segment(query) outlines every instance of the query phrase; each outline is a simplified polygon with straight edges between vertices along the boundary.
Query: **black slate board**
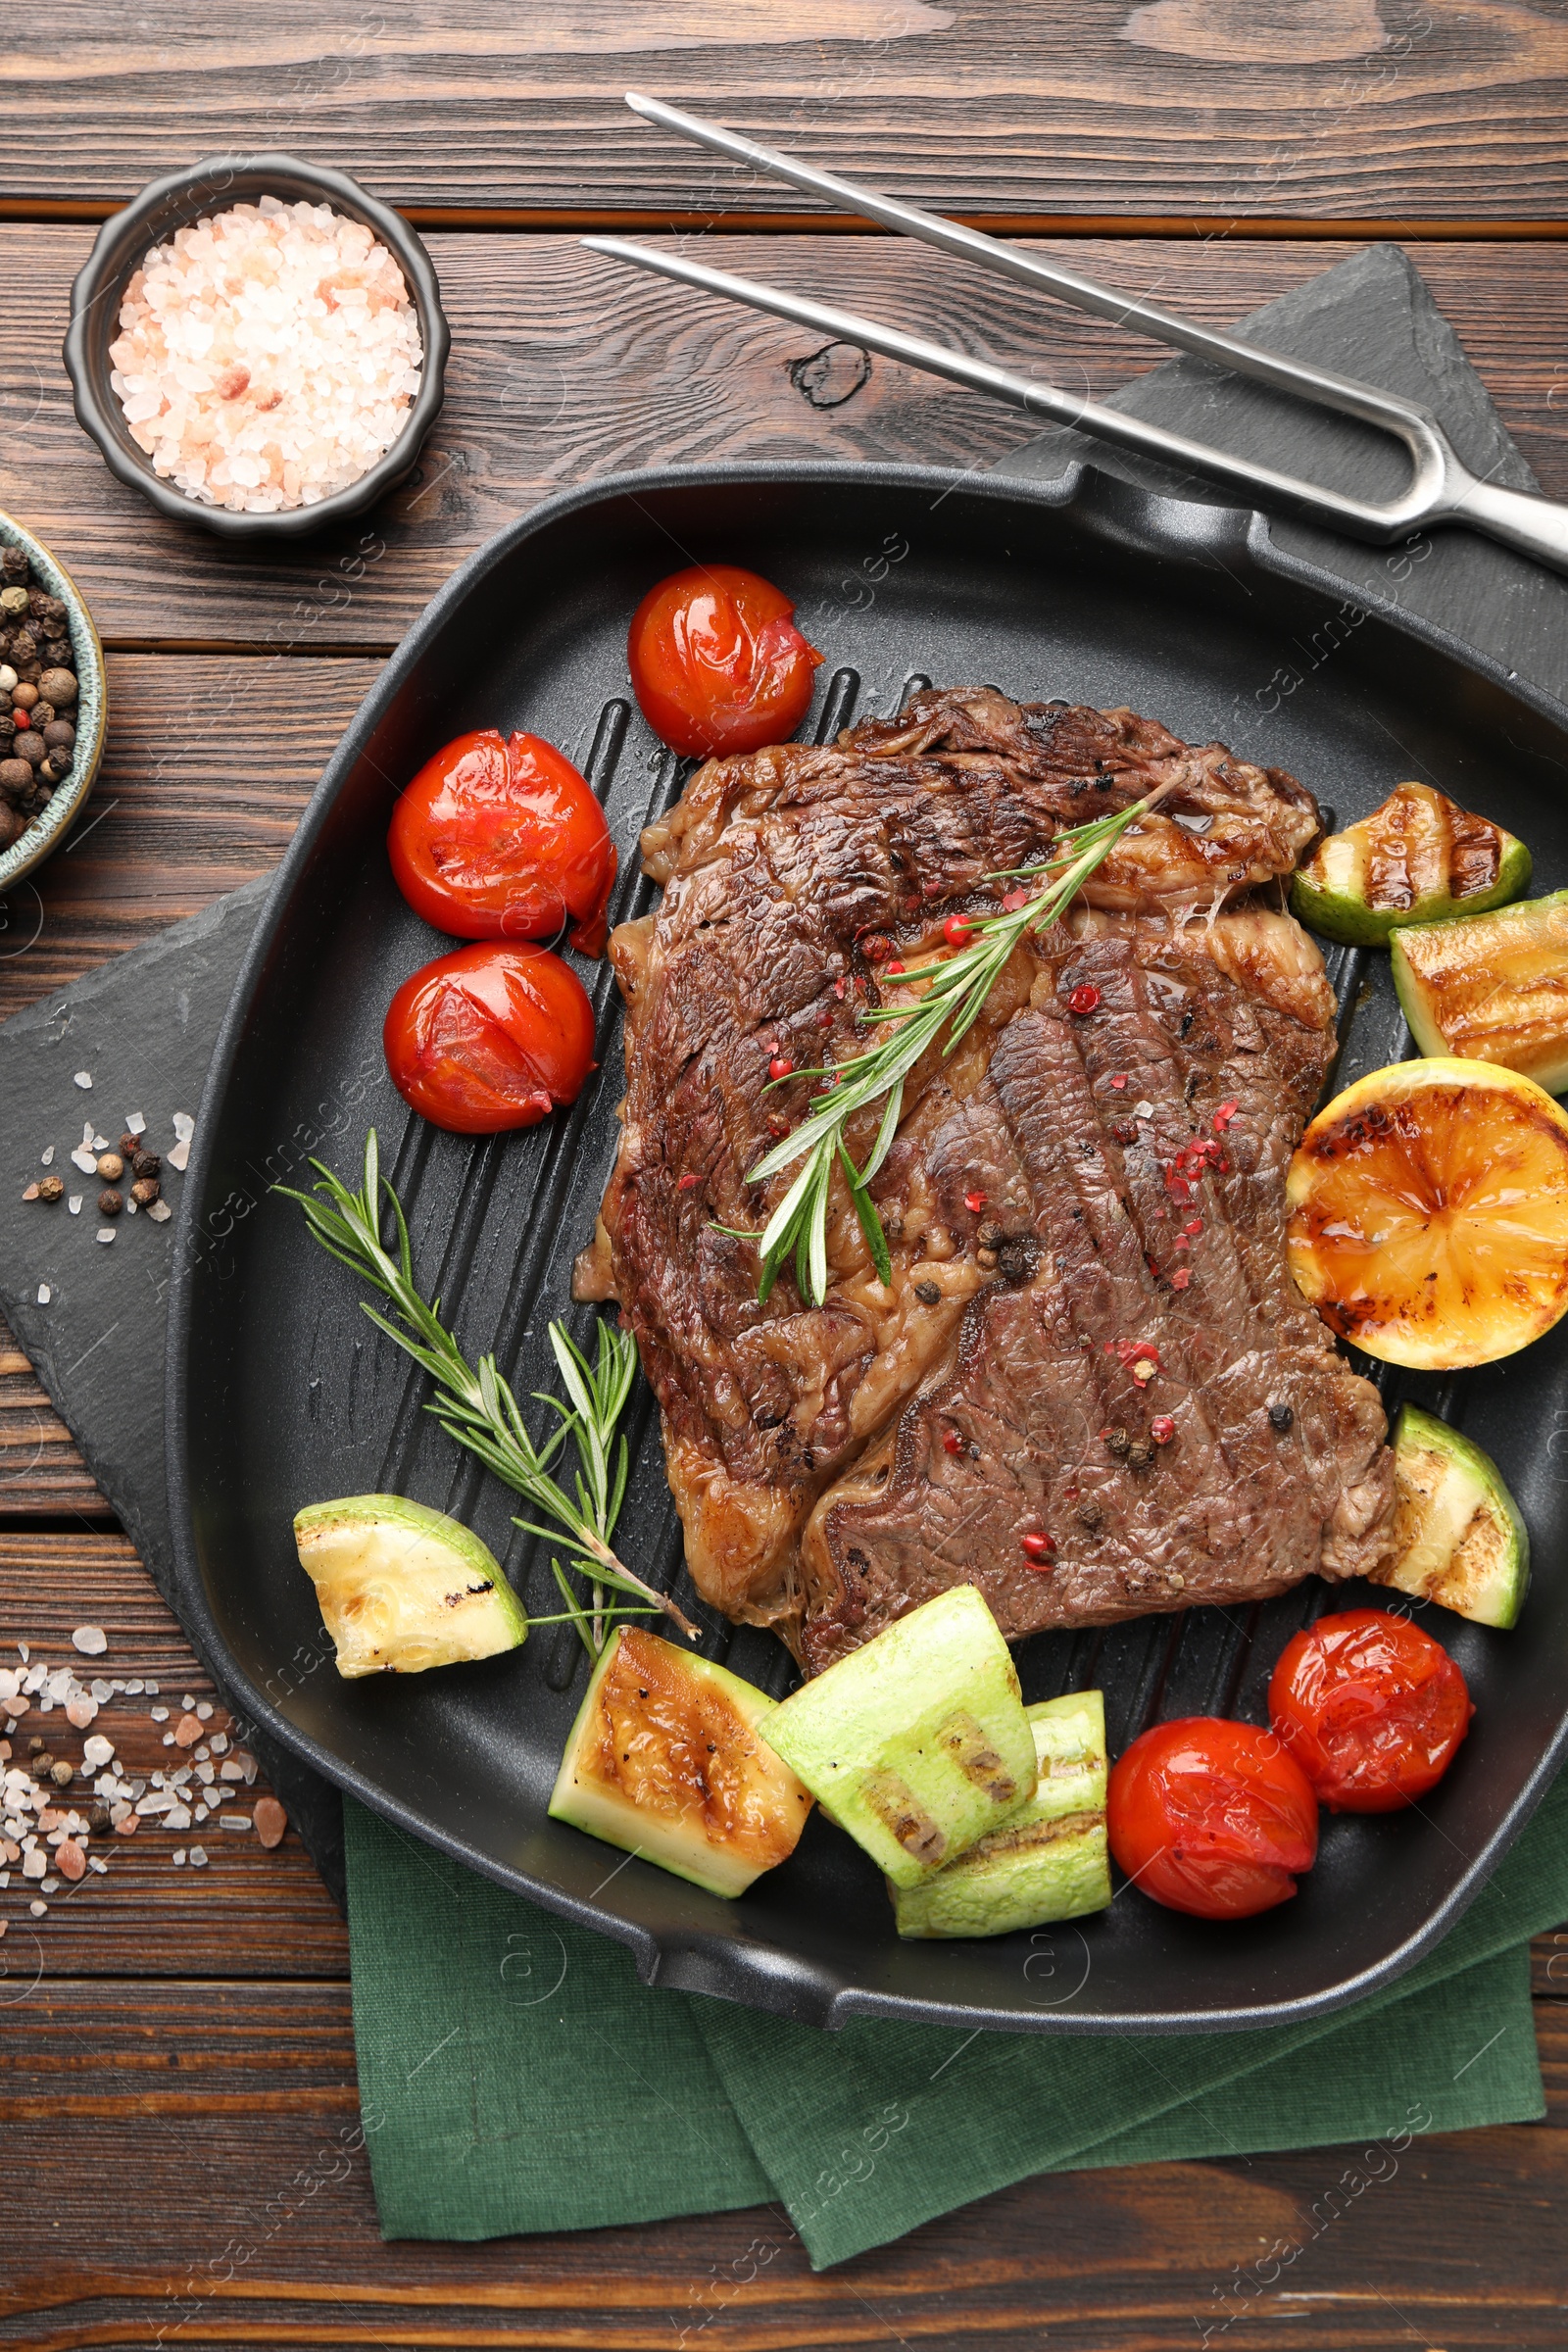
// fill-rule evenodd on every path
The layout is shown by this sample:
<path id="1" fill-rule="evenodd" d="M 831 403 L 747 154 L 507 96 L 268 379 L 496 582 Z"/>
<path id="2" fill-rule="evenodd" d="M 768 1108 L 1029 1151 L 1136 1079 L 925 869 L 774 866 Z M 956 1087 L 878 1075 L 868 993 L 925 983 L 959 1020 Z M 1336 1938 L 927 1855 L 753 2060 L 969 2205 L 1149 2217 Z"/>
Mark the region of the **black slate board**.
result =
<path id="1" fill-rule="evenodd" d="M 172 1226 L 125 1222 L 112 1247 L 95 1243 L 90 1180 L 78 1179 L 67 1156 L 88 1115 L 112 1139 L 127 1111 L 142 1108 L 157 1141 L 170 1139 L 170 1113 L 198 1102 L 211 1051 L 267 887 L 254 883 L 0 1027 L 0 1304 L 166 1598 L 173 1593 L 162 1440 L 162 1362 Z M 1513 488 L 1537 485 L 1415 269 L 1396 247 L 1373 246 L 1240 322 L 1247 337 L 1428 403 L 1475 472 Z M 1394 604 L 1431 619 L 1546 691 L 1568 701 L 1568 582 L 1466 531 L 1446 531 L 1396 549 L 1366 548 L 1291 518 L 1271 524 L 1277 541 L 1342 576 L 1361 602 Z M 1185 358 L 1157 368 L 1113 396 L 1112 405 L 1339 487 L 1382 496 L 1401 481 L 1402 456 L 1386 437 Z M 254 1733 L 251 1741 L 333 1891 L 342 1902 L 341 1814 L 336 1789 Z M 1177 497 L 1228 504 L 1214 489 L 1057 428 L 1010 455 L 998 471 L 1050 480 L 1079 460 Z M 20 1202 L 50 1141 L 59 1171 L 88 1196 L 79 1218 Z M 1239 712 L 1236 749 L 1248 754 L 1268 712 Z M 1394 1039 L 1399 1020 L 1391 997 L 1386 1020 L 1358 1024 Z M 27 906 L 9 909 L 18 936 L 31 929 Z M 90 1095 L 74 1086 L 76 1069 L 94 1073 Z M 36 1301 L 40 1280 L 53 1294 L 46 1307 Z"/>
<path id="2" fill-rule="evenodd" d="M 163 1153 L 173 1144 L 172 1112 L 197 1106 L 221 1017 L 270 884 L 265 880 L 247 886 L 3 1024 L 0 1035 L 0 1306 L 165 1599 L 174 1606 L 172 1539 L 164 1469 L 162 1370 L 174 1222 L 122 1215 L 110 1226 L 94 1212 L 102 1180 L 80 1173 L 69 1157 L 88 1119 L 112 1145 L 133 1111 L 146 1117 L 148 1147 Z M 344 1900 L 341 1805 L 337 1790 L 250 1723 L 242 1730 L 340 1905 Z M 21 1200 L 27 1184 L 54 1172 L 82 1200 L 79 1212 Z M 24 941 L 32 929 L 24 888 L 13 918 Z M 165 1195 L 176 1207 L 182 1177 L 165 1165 Z M 52 1168 L 44 1170 L 39 1155 L 53 1146 Z M 78 1071 L 92 1076 L 90 1090 L 74 1083 Z M 115 1232 L 111 1245 L 96 1240 L 100 1228 Z"/>

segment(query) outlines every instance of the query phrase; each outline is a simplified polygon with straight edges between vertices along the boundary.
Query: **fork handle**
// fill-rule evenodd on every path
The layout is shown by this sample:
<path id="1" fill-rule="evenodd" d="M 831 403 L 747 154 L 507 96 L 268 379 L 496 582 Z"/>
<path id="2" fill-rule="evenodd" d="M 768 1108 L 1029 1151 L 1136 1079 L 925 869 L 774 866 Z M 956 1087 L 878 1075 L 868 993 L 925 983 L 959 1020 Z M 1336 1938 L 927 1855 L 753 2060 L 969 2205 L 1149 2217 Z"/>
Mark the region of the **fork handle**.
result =
<path id="1" fill-rule="evenodd" d="M 1568 507 L 1541 496 L 1483 482 L 1472 482 L 1452 503 L 1443 519 L 1464 523 L 1560 572 L 1568 572 Z"/>

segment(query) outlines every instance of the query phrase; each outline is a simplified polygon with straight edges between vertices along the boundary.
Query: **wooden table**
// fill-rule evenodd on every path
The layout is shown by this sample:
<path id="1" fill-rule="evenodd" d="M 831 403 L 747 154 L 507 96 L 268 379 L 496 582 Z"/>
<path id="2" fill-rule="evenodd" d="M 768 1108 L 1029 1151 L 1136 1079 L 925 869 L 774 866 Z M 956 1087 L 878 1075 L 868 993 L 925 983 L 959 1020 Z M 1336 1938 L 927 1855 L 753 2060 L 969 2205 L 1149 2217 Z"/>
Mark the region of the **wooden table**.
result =
<path id="1" fill-rule="evenodd" d="M 87 593 L 109 650 L 113 726 L 92 821 L 39 878 L 43 927 L 24 954 L 22 908 L 0 940 L 0 1014 L 19 1007 L 274 863 L 336 737 L 401 633 L 461 556 L 550 490 L 618 466 L 683 460 L 836 455 L 986 463 L 1027 436 L 1017 416 L 877 361 L 865 378 L 845 353 L 807 368 L 817 339 L 629 276 L 578 248 L 584 225 L 714 234 L 724 263 L 844 299 L 1100 394 L 1152 363 L 1150 347 L 755 186 L 638 124 L 617 100 L 630 82 L 1014 235 L 1055 241 L 1088 270 L 1221 323 L 1382 234 L 1412 252 L 1547 491 L 1568 497 L 1563 242 L 1568 235 L 1568 26 L 1553 0 L 1477 8 L 1450 0 L 977 0 L 956 10 L 916 0 L 558 0 L 553 8 L 375 0 L 331 28 L 318 0 L 275 0 L 254 11 L 74 0 L 13 34 L 0 175 L 0 503 L 50 542 Z M 1193 2343 L 1224 2285 L 1294 2227 L 1344 2162 L 1334 2151 L 1096 2173 L 1021 2185 L 818 2279 L 773 2214 L 466 2247 L 380 2243 L 363 2156 L 337 2157 L 356 2111 L 345 1931 L 298 1842 L 210 1836 L 207 1870 L 172 1867 L 177 1836 L 147 1827 L 36 1924 L 16 1885 L 0 1897 L 7 2219 L 0 2227 L 0 2344 L 666 2346 L 697 2305 L 712 2351 L 881 2343 L 1129 2351 Z M 426 231 L 455 333 L 449 399 L 416 478 L 371 524 L 265 561 L 168 523 L 111 479 L 74 422 L 59 355 L 70 284 L 101 220 L 153 175 L 225 146 L 285 149 L 349 169 Z M 1416 2142 L 1399 2172 L 1217 2339 L 1231 2347 L 1536 2346 L 1562 2343 L 1568 2106 L 1545 2124 Z M 59 1659 L 84 1619 L 108 1629 L 110 1669 L 199 1698 L 201 1674 L 14 1344 L 0 1335 L 0 1640 Z M 1568 2067 L 1568 1933 L 1537 1947 L 1537 2029 L 1550 2089 Z M 126 1700 L 112 1718 L 132 1770 L 159 1762 L 163 1730 Z M 733 2301 L 716 2282 L 759 2233 L 784 2249 Z"/>

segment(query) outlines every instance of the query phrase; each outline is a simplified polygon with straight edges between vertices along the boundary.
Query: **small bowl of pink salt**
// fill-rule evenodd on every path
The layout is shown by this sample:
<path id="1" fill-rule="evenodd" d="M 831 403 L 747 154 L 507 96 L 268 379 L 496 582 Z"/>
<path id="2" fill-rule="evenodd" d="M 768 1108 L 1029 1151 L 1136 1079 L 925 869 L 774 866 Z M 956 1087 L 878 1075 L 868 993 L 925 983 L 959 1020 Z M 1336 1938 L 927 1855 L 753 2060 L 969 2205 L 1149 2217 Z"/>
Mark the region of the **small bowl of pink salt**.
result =
<path id="1" fill-rule="evenodd" d="M 449 335 L 429 256 L 414 230 L 346 176 L 278 155 L 216 158 L 158 182 L 105 225 L 74 286 L 65 356 L 78 417 L 119 478 L 147 495 L 164 513 L 234 538 L 298 538 L 372 507 L 410 475 L 441 402 Z"/>

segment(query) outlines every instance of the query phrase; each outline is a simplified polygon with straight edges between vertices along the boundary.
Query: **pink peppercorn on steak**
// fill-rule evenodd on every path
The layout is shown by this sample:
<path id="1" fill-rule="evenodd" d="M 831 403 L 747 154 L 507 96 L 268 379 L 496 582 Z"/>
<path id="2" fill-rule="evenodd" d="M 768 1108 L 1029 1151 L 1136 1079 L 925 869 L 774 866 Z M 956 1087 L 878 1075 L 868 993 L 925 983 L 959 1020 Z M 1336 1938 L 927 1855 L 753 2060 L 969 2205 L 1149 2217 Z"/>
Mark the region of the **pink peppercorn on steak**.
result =
<path id="1" fill-rule="evenodd" d="M 698 1589 L 734 1619 L 773 1626 L 813 1673 L 952 1584 L 975 1583 L 1008 1638 L 1200 1603 L 1268 1597 L 1314 1572 L 1340 1579 L 1378 1565 L 1392 1549 L 1393 1476 L 1382 1405 L 1292 1285 L 1285 1260 L 1285 1174 L 1332 1055 L 1334 1002 L 1316 948 L 1279 903 L 1278 884 L 1320 834 L 1316 804 L 1295 779 L 1179 740 L 1130 711 L 1024 705 L 979 689 L 924 693 L 898 719 L 853 727 L 828 748 L 789 745 L 707 764 L 642 846 L 662 906 L 613 934 L 611 952 L 627 1005 L 623 1138 L 593 1244 L 577 1263 L 578 1296 L 617 1298 L 660 1401 L 669 1475 Z M 1008 881 L 1067 828 L 1127 807 L 1160 785 L 1161 804 L 1119 841 L 1061 922 L 1018 946 L 956 1052 L 929 1049 L 906 1082 L 897 1139 L 871 1185 L 892 1265 L 881 1280 L 845 1186 L 830 1200 L 826 1298 L 809 1304 L 785 1269 L 760 1304 L 758 1231 L 794 1171 L 752 1185 L 747 1175 L 820 1097 L 813 1071 L 861 1050 L 865 1009 L 915 1000 L 904 974 L 953 951 L 954 915 L 995 913 Z M 879 1124 L 880 1102 L 856 1114 L 845 1141 L 863 1166 Z"/>

